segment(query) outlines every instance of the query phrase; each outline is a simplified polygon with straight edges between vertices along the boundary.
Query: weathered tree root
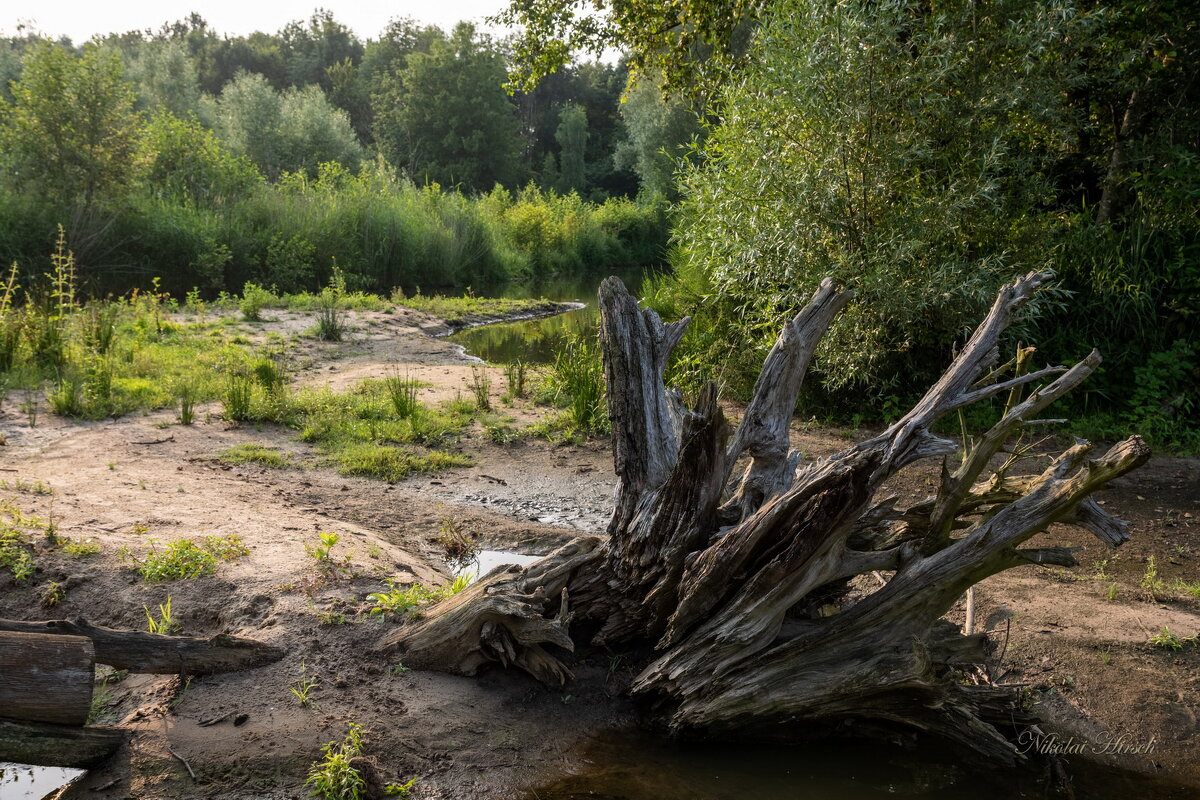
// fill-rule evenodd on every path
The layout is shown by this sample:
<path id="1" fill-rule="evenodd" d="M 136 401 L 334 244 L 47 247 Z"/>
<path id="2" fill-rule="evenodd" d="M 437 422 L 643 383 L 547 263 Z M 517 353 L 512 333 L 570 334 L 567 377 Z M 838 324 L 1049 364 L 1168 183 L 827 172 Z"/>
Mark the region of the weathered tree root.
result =
<path id="1" fill-rule="evenodd" d="M 1001 289 L 989 313 L 943 375 L 909 413 L 881 434 L 835 455 L 805 464 L 789 449 L 788 429 L 806 369 L 823 334 L 850 297 L 826 281 L 784 330 L 768 356 L 744 418 L 732 434 L 709 383 L 692 409 L 663 384 L 663 370 L 688 321 L 667 324 L 636 302 L 615 277 L 601 285 L 602 340 L 618 482 L 617 500 L 606 541 L 580 540 L 526 568 L 497 571 L 390 637 L 385 646 L 402 646 L 411 665 L 471 674 L 488 662 L 519 666 L 548 684 L 571 676 L 544 644 L 572 651 L 571 619 L 586 622 L 596 644 L 653 643 L 660 654 L 635 678 L 630 689 L 673 729 L 764 734 L 816 721 L 873 720 L 934 732 L 1002 762 L 1021 758 L 994 724 L 1021 720 L 1003 688 L 964 684 L 955 667 L 984 660 L 985 636 L 964 636 L 942 619 L 965 590 L 992 574 L 1023 564 L 1074 564 L 1067 548 L 1025 548 L 1020 546 L 1053 523 L 1076 523 L 1113 547 L 1127 540 L 1126 525 L 1103 511 L 1088 495 L 1149 458 L 1143 440 L 1133 436 L 1097 457 L 1085 442 L 1069 449 L 1037 475 L 1010 476 L 1024 449 L 993 466 L 1009 440 L 1035 422 L 1035 416 L 1084 380 L 1101 362 L 1097 352 L 1075 365 L 1025 372 L 1032 348 L 999 368 L 997 342 L 1015 314 L 1050 276 L 1033 272 Z M 958 444 L 932 434 L 931 425 L 952 410 L 1003 393 L 1009 398 L 1002 418 L 954 464 Z M 942 456 L 942 476 L 936 494 L 908 508 L 895 508 L 895 497 L 876 499 L 882 483 L 916 460 Z M 844 590 L 856 575 L 891 575 L 853 601 Z M 751 460 L 731 486 L 731 471 L 743 455 Z"/>

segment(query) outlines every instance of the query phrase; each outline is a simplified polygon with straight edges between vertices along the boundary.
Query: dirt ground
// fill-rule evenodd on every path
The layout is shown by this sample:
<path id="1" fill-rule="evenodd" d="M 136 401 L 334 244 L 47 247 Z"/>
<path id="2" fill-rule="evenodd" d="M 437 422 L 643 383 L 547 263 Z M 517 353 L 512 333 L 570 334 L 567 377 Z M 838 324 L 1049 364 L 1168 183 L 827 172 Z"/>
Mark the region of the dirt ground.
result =
<path id="1" fill-rule="evenodd" d="M 61 535 L 99 542 L 100 555 L 76 560 L 54 552 L 39 557 L 40 573 L 27 586 L 0 575 L 0 616 L 29 619 L 81 616 L 107 626 L 146 629 L 146 613 L 168 599 L 187 634 L 236 633 L 287 647 L 288 655 L 278 663 L 230 675 L 191 678 L 132 675 L 106 685 L 103 718 L 131 730 L 130 743 L 113 762 L 87 776 L 77 795 L 98 798 L 304 798 L 303 777 L 324 743 L 343 738 L 351 721 L 364 726 L 367 752 L 388 782 L 417 779 L 411 794 L 418 798 L 506 798 L 581 768 L 580 748 L 592 734 L 635 720 L 619 690 L 629 675 L 602 652 L 576 663 L 577 680 L 561 691 L 549 691 L 521 674 L 493 671 L 473 679 L 413 671 L 372 649 L 394 623 L 359 614 L 386 577 L 438 586 L 451 579 L 436 537 L 447 524 L 469 531 L 487 547 L 541 555 L 580 531 L 603 531 L 614 485 L 607 442 L 561 445 L 529 438 L 501 446 L 470 436 L 460 445 L 476 465 L 390 483 L 341 476 L 328 469 L 271 469 L 220 464 L 214 454 L 237 443 L 256 442 L 303 455 L 309 450 L 287 430 L 226 423 L 216 404 L 200 409 L 197 425 L 180 426 L 171 410 L 87 424 L 44 415 L 34 429 L 10 402 L 0 414 L 0 468 L 9 488 L 0 491 L 24 510 L 54 519 Z M 1094 740 L 1123 736 L 1141 743 L 1153 737 L 1149 755 L 1118 758 L 1121 764 L 1200 786 L 1200 648 L 1161 649 L 1146 642 L 1165 626 L 1182 637 L 1200 633 L 1200 600 L 1168 588 L 1177 580 L 1200 581 L 1200 460 L 1157 458 L 1099 495 L 1108 509 L 1131 521 L 1131 542 L 1112 552 L 1078 529 L 1056 528 L 1043 535 L 1053 544 L 1080 545 L 1079 568 L 1025 568 L 988 579 L 978 590 L 977 618 L 996 642 L 995 678 L 1022 686 L 1052 729 Z M 441 323 L 418 312 L 359 313 L 351 341 L 334 345 L 301 338 L 291 352 L 297 383 L 340 387 L 397 368 L 428 383 L 420 399 L 430 402 L 466 393 L 474 362 L 457 346 L 432 336 Z M 234 534 L 246 542 L 251 555 L 222 565 L 212 578 L 147 584 L 117 558 L 121 545 L 141 553 L 148 541 Z M 795 442 L 811 456 L 832 453 L 868 433 L 796 425 Z M 329 580 L 306 551 L 322 530 L 341 534 L 334 553 L 351 558 L 346 572 Z M 275 319 L 249 327 L 247 335 L 263 340 L 269 331 L 288 337 L 313 326 L 311 314 L 279 311 Z M 935 475 L 932 469 L 907 475 L 893 488 L 907 499 L 927 495 Z M 52 580 L 67 590 L 54 609 L 41 608 L 38 594 Z M 320 681 L 305 708 L 291 691 L 304 676 Z M 522 401 L 507 412 L 520 424 L 546 412 Z M 1141 588 L 1151 557 L 1164 586 L 1156 592 Z M 54 494 L 33 494 L 12 489 L 18 481 L 50 485 Z M 492 384 L 498 401 L 504 378 L 497 369 Z M 321 624 L 340 613 L 346 624 Z"/>

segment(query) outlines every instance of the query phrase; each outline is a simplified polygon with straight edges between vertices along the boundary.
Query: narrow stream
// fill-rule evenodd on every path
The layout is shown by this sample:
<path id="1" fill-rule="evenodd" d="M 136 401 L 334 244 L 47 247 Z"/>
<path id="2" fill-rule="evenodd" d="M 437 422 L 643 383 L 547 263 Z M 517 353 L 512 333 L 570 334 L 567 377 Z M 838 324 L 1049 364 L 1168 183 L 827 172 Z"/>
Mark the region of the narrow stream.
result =
<path id="1" fill-rule="evenodd" d="M 553 301 L 586 303 L 586 307 L 551 317 L 481 326 L 462 331 L 449 337 L 450 341 L 463 345 L 467 353 L 494 364 L 508 363 L 519 359 L 527 363 L 542 364 L 552 362 L 564 337 L 570 334 L 585 334 L 595 330 L 599 323 L 599 313 L 596 301 L 599 283 L 611 274 L 617 275 L 635 295 L 640 291 L 646 272 L 639 268 L 589 274 L 556 276 L 538 281 L 509 282 L 484 289 L 479 292 L 488 296 L 518 299 L 543 298 Z"/>

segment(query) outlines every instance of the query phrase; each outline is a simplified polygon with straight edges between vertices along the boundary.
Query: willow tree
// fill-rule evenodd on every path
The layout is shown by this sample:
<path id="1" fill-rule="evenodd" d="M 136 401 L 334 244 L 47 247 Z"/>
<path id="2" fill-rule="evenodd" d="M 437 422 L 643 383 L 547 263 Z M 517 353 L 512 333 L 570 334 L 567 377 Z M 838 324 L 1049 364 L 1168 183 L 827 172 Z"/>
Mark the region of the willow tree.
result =
<path id="1" fill-rule="evenodd" d="M 1008 440 L 1036 422 L 1036 415 L 1084 380 L 1101 362 L 1096 352 L 1073 366 L 1025 371 L 1025 357 L 998 366 L 998 341 L 1016 314 L 1050 278 L 1033 272 L 1001 289 L 990 310 L 952 363 L 911 410 L 881 434 L 830 457 L 807 461 L 789 447 L 789 425 L 813 350 L 851 296 L 824 280 L 805 307 L 785 324 L 765 362 L 741 423 L 732 429 L 718 405 L 715 383 L 707 383 L 691 407 L 664 384 L 663 371 L 689 320 L 666 323 L 631 297 L 616 277 L 600 286 L 601 334 L 618 488 L 606 538 L 581 537 L 527 567 L 500 567 L 388 637 L 383 647 L 403 650 L 408 665 L 469 675 L 490 664 L 520 668 L 550 685 L 571 679 L 567 656 L 579 644 L 614 646 L 645 645 L 654 653 L 630 687 L 672 730 L 722 734 L 786 735 L 798 725 L 859 719 L 935 732 L 978 752 L 1010 762 L 1021 757 L 999 729 L 1020 717 L 1009 689 L 963 682 L 957 668 L 985 660 L 986 636 L 962 633 L 944 617 L 968 588 L 990 575 L 1026 564 L 1074 565 L 1070 548 L 1023 546 L 1053 522 L 1079 525 L 1113 547 L 1127 540 L 1126 526 L 1089 498 L 1092 492 L 1146 460 L 1149 450 L 1134 436 L 1101 453 L 1085 442 L 1072 446 L 1036 474 L 1017 474 L 1012 457 L 998 460 Z M 1002 393 L 1010 398 L 1005 413 L 966 454 L 931 428 L 948 413 Z M 905 508 L 880 490 L 887 480 L 915 462 L 943 458 L 940 482 L 934 495 Z"/>

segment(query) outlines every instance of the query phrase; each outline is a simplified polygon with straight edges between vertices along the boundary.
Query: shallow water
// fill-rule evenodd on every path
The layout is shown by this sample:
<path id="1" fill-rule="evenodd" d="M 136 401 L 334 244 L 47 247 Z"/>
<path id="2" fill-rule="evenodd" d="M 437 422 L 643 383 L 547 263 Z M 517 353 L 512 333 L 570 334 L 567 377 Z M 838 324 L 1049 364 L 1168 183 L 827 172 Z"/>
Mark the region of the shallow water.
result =
<path id="1" fill-rule="evenodd" d="M 455 576 L 469 575 L 471 582 L 499 566 L 506 565 L 524 566 L 540 559 L 543 556 L 521 554 L 512 552 L 495 550 L 480 550 L 474 560 L 454 571 Z"/>
<path id="2" fill-rule="evenodd" d="M 6 762 L 0 762 L 0 800 L 40 800 L 49 794 L 66 785 L 85 773 L 85 770 L 55 767 L 46 767 Z"/>
<path id="3" fill-rule="evenodd" d="M 541 298 L 558 302 L 577 302 L 587 304 L 583 308 L 546 318 L 488 325 L 462 331 L 449 337 L 450 341 L 463 345 L 467 353 L 492 363 L 508 363 L 519 359 L 529 363 L 550 363 L 564 338 L 570 334 L 590 334 L 598 327 L 599 319 L 596 297 L 600 282 L 611 274 L 618 275 L 634 295 L 639 291 L 646 273 L 641 268 L 580 275 L 558 276 L 540 281 L 512 282 L 489 287 L 479 292 L 488 296 L 520 299 Z"/>
<path id="4" fill-rule="evenodd" d="M 644 731 L 624 729 L 600 734 L 581 753 L 587 767 L 580 774 L 530 790 L 524 800 L 813 800 L 866 800 L 905 798 L 928 800 L 1014 800 L 1064 800 L 1069 797 L 1092 800 L 1192 800 L 1200 796 L 1200 790 L 1148 776 L 1083 762 L 1067 765 L 1074 795 L 1047 780 L 1044 767 L 1034 766 L 1002 772 L 986 771 L 931 742 L 915 749 L 894 747 L 876 741 L 828 740 L 796 746 L 672 742 Z"/>

